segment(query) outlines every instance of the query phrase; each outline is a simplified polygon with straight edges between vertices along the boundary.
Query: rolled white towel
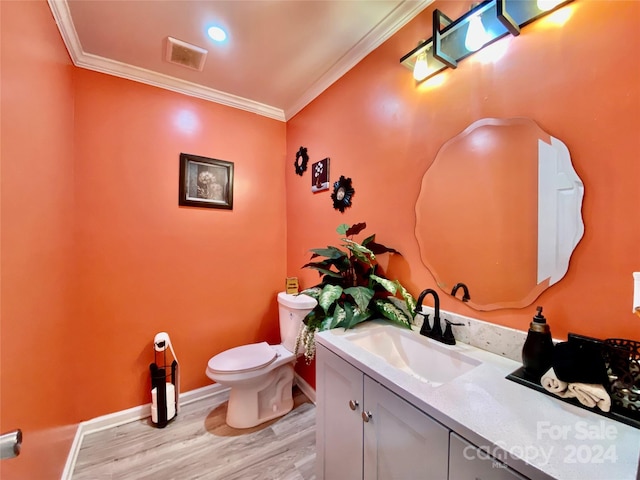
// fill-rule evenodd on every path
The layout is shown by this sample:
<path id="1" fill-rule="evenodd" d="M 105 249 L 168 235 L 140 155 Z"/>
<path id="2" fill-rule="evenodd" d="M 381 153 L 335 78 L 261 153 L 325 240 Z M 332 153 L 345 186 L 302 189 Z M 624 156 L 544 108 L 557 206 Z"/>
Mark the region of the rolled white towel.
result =
<path id="1" fill-rule="evenodd" d="M 562 398 L 572 398 L 577 395 L 569 390 L 569 384 L 565 382 L 558 379 L 552 367 L 541 377 L 541 385 L 548 391 Z"/>
<path id="2" fill-rule="evenodd" d="M 570 383 L 567 391 L 574 393 L 573 394 L 580 402 L 582 404 L 591 408 L 596 406 L 606 413 L 610 410 L 611 402 L 610 396 L 602 385 L 596 384 L 574 383 Z"/>

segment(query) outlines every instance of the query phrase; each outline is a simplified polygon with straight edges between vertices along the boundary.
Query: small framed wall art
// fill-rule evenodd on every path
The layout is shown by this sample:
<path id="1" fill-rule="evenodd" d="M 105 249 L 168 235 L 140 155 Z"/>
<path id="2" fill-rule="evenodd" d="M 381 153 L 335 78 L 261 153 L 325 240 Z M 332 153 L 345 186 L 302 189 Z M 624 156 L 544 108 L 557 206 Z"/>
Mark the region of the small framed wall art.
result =
<path id="1" fill-rule="evenodd" d="M 180 158 L 179 187 L 179 205 L 210 208 L 233 209 L 233 186 L 234 164 L 231 162 L 189 154 L 181 153 Z"/>
<path id="2" fill-rule="evenodd" d="M 313 193 L 330 189 L 329 178 L 329 165 L 330 159 L 326 158 L 322 160 L 314 163 L 313 162 L 311 171 L 312 173 L 312 182 L 311 189 Z"/>

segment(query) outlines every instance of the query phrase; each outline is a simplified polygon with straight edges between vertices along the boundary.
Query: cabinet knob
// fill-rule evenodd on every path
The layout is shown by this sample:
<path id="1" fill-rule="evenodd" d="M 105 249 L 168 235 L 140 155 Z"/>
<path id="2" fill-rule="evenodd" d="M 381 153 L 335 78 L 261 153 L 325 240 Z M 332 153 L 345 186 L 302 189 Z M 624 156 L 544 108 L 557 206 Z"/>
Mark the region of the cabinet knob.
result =
<path id="1" fill-rule="evenodd" d="M 359 404 L 357 400 L 349 400 L 349 407 L 353 412 L 357 408 Z"/>
<path id="2" fill-rule="evenodd" d="M 362 414 L 362 418 L 365 423 L 368 423 L 372 417 L 372 416 L 371 412 L 367 411 L 363 411 Z"/>

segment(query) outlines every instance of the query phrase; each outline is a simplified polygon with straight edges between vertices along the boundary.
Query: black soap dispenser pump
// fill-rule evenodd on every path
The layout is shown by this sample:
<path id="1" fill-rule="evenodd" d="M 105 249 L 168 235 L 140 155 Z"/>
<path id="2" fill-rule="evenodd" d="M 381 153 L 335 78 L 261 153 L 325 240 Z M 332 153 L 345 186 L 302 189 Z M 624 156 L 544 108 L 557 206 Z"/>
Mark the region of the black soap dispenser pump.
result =
<path id="1" fill-rule="evenodd" d="M 546 322 L 546 320 L 542 313 L 543 307 L 537 306 L 537 314 L 533 317 L 522 352 L 522 359 L 526 374 L 538 380 L 552 366 L 553 358 L 553 343 L 549 326 Z"/>

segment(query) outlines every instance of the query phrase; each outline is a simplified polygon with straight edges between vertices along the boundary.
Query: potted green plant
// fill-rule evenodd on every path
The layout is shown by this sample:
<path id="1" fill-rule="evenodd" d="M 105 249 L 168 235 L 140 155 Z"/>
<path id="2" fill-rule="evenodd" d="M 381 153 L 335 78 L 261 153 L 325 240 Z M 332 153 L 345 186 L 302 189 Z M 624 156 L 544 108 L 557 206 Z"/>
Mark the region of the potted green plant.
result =
<path id="1" fill-rule="evenodd" d="M 416 300 L 401 284 L 398 280 L 388 280 L 378 268 L 376 255 L 387 253 L 399 253 L 394 249 L 375 242 L 375 233 L 359 243 L 353 238 L 366 228 L 366 223 L 359 223 L 352 226 L 345 224 L 338 226 L 337 233 L 342 236 L 342 248 L 331 246 L 324 248 L 311 249 L 311 261 L 302 267 L 317 270 L 323 279 L 319 284 L 301 292 L 316 299 L 319 304 L 303 319 L 303 325 L 297 337 L 295 354 L 303 345 L 307 364 L 315 357 L 315 332 L 338 327 L 351 328 L 364 321 L 377 318 L 390 321 L 406 328 L 410 328 Z"/>

